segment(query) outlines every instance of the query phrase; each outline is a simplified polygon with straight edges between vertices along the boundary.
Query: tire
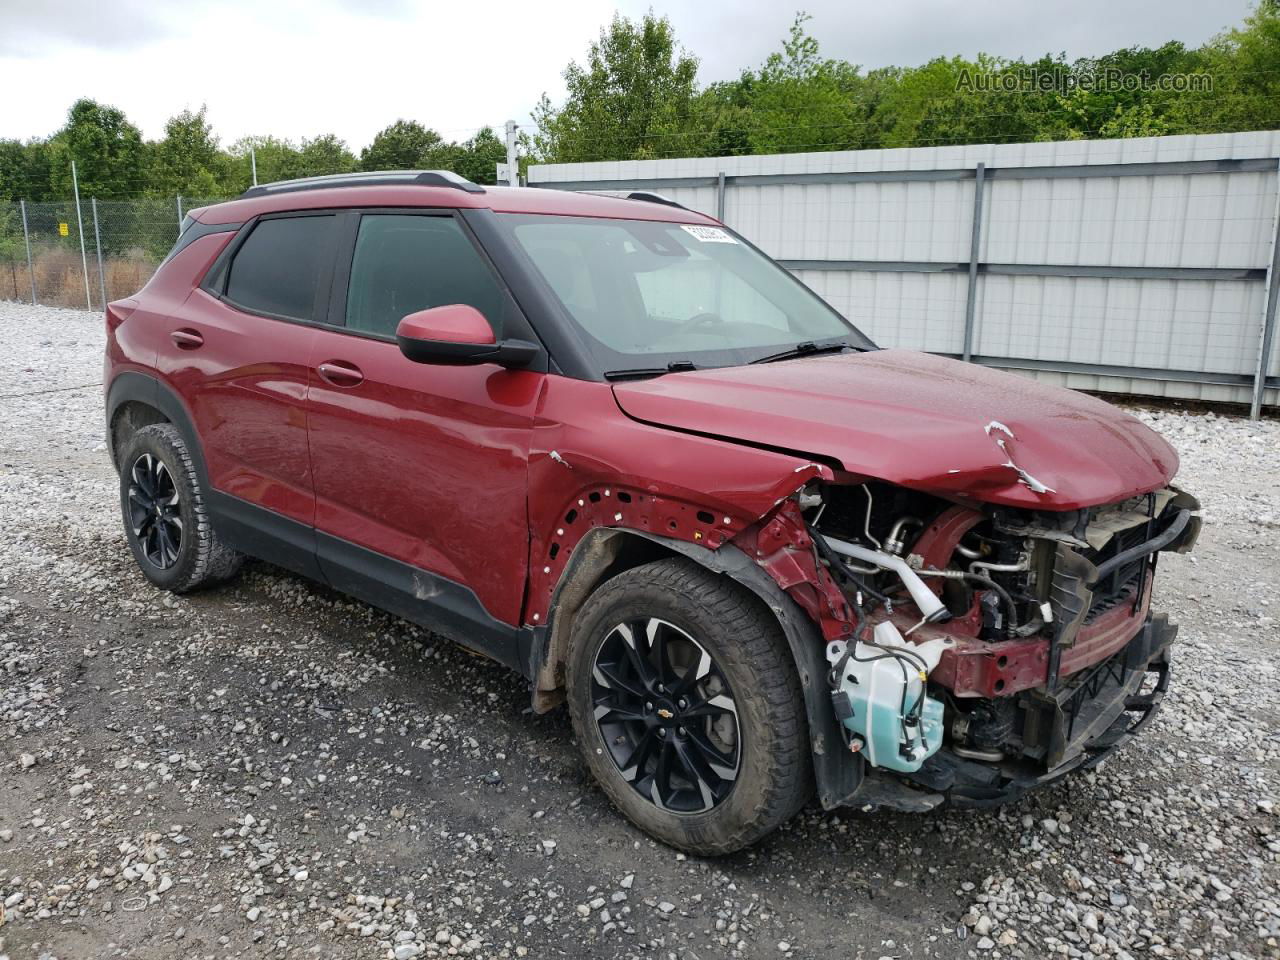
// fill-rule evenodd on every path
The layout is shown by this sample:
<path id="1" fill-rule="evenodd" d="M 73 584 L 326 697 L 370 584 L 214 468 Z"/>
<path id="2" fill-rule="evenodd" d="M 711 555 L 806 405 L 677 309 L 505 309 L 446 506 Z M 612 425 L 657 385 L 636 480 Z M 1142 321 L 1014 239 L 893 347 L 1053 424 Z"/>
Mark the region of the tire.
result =
<path id="1" fill-rule="evenodd" d="M 185 439 L 173 424 L 161 423 L 142 427 L 125 440 L 119 457 L 121 510 L 125 533 L 135 559 L 145 576 L 156 586 L 179 594 L 226 581 L 238 571 L 244 557 L 218 541 Z"/>
<path id="2" fill-rule="evenodd" d="M 684 558 L 672 558 L 633 568 L 607 581 L 590 597 L 575 619 L 567 666 L 567 693 L 573 726 L 591 772 L 616 807 L 641 829 L 674 848 L 702 855 L 730 854 L 765 837 L 802 808 L 814 791 L 803 696 L 791 654 L 772 611 L 745 588 Z M 645 681 L 642 663 L 671 665 L 662 687 L 657 686 L 658 671 L 651 668 Z M 659 773 L 665 756 L 667 775 Z"/>

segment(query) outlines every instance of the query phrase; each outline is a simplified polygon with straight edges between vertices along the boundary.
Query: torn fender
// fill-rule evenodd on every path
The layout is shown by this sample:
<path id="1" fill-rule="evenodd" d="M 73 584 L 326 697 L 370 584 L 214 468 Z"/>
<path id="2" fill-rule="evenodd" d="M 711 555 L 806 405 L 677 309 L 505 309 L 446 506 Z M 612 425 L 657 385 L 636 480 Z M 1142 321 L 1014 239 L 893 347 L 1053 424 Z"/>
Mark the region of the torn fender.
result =
<path id="1" fill-rule="evenodd" d="M 784 591 L 766 569 L 734 543 L 726 543 L 714 551 L 690 542 L 632 530 L 595 528 L 582 539 L 574 563 L 590 563 L 595 554 L 611 554 L 618 542 L 629 537 L 640 537 L 662 545 L 666 549 L 685 556 L 716 573 L 728 576 L 760 598 L 774 612 L 792 655 L 804 698 L 817 795 L 824 809 L 829 810 L 852 803 L 864 781 L 865 763 L 862 756 L 847 751 L 845 738 L 830 704 L 823 636 L 810 614 L 795 601 L 792 591 Z M 567 580 L 576 579 L 571 565 Z M 535 676 L 541 672 L 535 663 Z M 560 628 L 553 622 L 552 632 Z M 539 701 L 535 693 L 535 710 Z"/>
<path id="2" fill-rule="evenodd" d="M 671 431 L 630 419 L 618 408 L 608 385 L 548 376 L 538 401 L 529 457 L 530 574 L 522 622 L 533 627 L 546 623 L 554 592 L 575 549 L 589 531 L 602 527 L 623 528 L 715 550 L 754 527 L 761 529 L 746 535 L 760 541 L 753 557 L 787 588 L 820 578 L 791 533 L 761 521 L 775 511 L 784 512 L 787 498 L 813 480 L 833 480 L 830 466 L 795 455 Z"/>

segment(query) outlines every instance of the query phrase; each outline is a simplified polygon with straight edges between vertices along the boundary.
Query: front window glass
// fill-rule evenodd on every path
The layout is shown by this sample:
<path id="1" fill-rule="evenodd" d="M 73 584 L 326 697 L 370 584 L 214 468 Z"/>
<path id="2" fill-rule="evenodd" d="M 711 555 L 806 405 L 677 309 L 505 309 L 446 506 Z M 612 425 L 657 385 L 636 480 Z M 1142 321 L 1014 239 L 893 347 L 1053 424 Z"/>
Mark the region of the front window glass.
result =
<path id="1" fill-rule="evenodd" d="M 501 218 L 583 332 L 603 371 L 689 362 L 698 367 L 735 365 L 808 343 L 845 342 L 857 348 L 871 347 L 870 341 L 781 267 L 720 227 L 644 221 L 506 214 Z"/>
<path id="2" fill-rule="evenodd" d="M 422 215 L 368 214 L 361 218 L 352 264 L 346 312 L 347 328 L 387 337 L 394 336 L 399 321 L 406 315 L 425 309 L 458 303 L 472 306 L 485 316 L 500 339 L 504 327 L 506 298 L 494 275 L 458 223 L 451 217 Z"/>

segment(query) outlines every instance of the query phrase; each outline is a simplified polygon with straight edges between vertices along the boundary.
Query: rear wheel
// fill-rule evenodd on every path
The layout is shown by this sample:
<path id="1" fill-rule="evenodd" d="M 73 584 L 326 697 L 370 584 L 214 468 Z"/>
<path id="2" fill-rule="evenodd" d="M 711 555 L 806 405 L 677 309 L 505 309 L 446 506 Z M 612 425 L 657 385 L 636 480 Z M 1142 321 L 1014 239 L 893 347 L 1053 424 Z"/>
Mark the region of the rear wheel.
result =
<path id="1" fill-rule="evenodd" d="M 243 556 L 219 542 L 205 506 L 203 493 L 185 441 L 174 425 L 163 423 L 142 427 L 126 440 L 119 456 L 121 509 L 127 541 L 142 572 L 156 585 L 179 594 L 228 579 L 239 569 Z"/>
<path id="2" fill-rule="evenodd" d="M 775 618 L 755 596 L 730 580 L 681 557 L 637 567 L 608 581 L 590 598 L 576 618 L 567 674 L 569 703 L 575 730 L 593 774 L 617 807 L 642 829 L 674 847 L 705 855 L 726 854 L 757 841 L 793 815 L 811 795 L 812 783 L 803 700 L 793 663 Z"/>

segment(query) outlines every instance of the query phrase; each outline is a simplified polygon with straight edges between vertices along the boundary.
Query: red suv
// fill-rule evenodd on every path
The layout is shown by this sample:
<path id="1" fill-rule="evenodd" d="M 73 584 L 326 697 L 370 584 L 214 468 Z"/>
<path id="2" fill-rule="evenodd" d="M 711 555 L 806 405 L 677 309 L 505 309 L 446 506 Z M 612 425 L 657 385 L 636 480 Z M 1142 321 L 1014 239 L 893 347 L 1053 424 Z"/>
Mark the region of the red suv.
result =
<path id="1" fill-rule="evenodd" d="M 1167 688 L 1173 626 L 1148 610 L 1159 551 L 1189 549 L 1199 530 L 1198 503 L 1172 485 L 1176 453 L 1139 421 L 1096 399 L 937 356 L 879 348 L 782 268 L 724 225 L 651 193 L 619 198 L 528 189 L 482 188 L 445 172 L 399 172 L 312 179 L 254 187 L 237 200 L 191 212 L 176 246 L 144 290 L 107 308 L 106 421 L 128 543 L 147 578 L 178 593 L 229 578 L 246 554 L 283 566 L 451 637 L 528 677 L 537 712 L 566 701 L 588 766 L 614 803 L 641 828 L 679 848 L 709 854 L 733 851 L 771 832 L 816 793 L 822 805 L 925 810 L 941 802 L 992 804 L 1097 761 L 1142 726 Z"/>

